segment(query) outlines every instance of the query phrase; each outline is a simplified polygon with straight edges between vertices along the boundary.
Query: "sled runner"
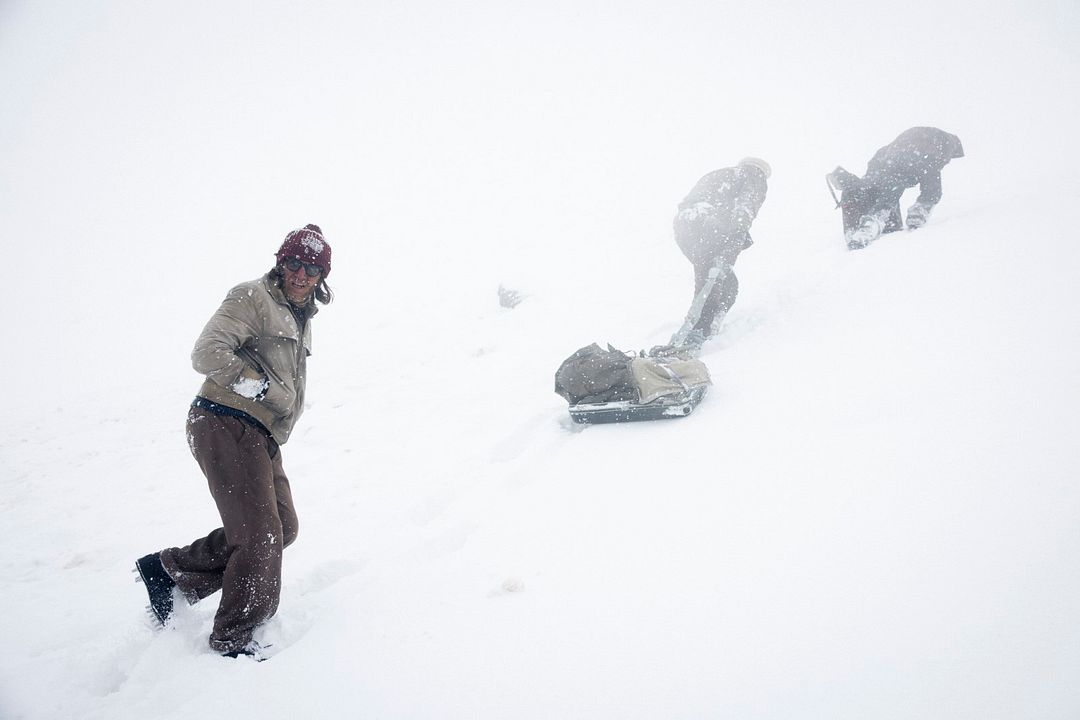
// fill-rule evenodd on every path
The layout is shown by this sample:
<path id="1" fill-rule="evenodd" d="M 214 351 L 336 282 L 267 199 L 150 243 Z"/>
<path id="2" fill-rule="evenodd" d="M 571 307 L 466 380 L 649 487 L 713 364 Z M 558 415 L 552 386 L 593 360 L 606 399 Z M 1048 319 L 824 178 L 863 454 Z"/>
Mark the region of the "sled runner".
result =
<path id="1" fill-rule="evenodd" d="M 631 401 L 619 401 L 600 403 L 580 403 L 569 407 L 570 416 L 576 424 L 594 424 L 668 419 L 688 416 L 700 402 L 707 392 L 708 385 L 695 388 L 685 392 L 661 398 L 647 404 L 642 404 Z"/>
<path id="2" fill-rule="evenodd" d="M 609 345 L 606 351 L 595 343 L 577 351 L 561 365 L 555 376 L 555 391 L 568 401 L 570 416 L 575 423 L 592 424 L 678 418 L 688 416 L 704 397 L 711 382 L 706 366 L 700 360 L 677 357 L 639 357 L 619 351 Z"/>

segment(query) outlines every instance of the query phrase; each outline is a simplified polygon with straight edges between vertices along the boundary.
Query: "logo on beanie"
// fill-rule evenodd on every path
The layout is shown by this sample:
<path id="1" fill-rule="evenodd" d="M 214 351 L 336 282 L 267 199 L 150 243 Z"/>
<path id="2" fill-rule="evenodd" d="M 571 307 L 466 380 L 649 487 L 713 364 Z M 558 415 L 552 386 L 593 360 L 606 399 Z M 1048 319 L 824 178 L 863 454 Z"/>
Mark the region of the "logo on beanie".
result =
<path id="1" fill-rule="evenodd" d="M 316 255 L 322 252 L 325 245 L 321 238 L 321 235 L 305 234 L 301 240 L 301 244 L 307 248 L 308 248 Z"/>

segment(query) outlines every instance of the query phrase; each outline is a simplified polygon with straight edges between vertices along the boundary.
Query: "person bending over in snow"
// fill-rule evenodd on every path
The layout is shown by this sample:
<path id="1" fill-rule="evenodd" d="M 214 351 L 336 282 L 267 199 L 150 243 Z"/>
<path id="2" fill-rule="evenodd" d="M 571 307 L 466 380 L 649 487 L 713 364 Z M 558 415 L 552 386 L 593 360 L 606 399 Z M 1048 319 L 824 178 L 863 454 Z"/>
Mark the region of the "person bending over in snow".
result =
<path id="1" fill-rule="evenodd" d="M 878 150 L 868 163 L 866 172 L 861 179 L 839 166 L 826 176 L 829 187 L 841 190 L 841 198 L 838 205 L 842 210 L 845 237 L 849 250 L 861 249 L 873 242 L 882 234 L 900 230 L 902 226 L 899 202 L 904 191 L 918 184 L 921 193 L 908 211 L 906 225 L 910 231 L 925 225 L 932 208 L 942 199 L 941 170 L 951 159 L 963 157 L 963 148 L 957 136 L 933 127 L 914 127 L 903 132 L 894 141 Z"/>
<path id="2" fill-rule="evenodd" d="M 138 558 L 136 568 L 147 589 L 153 614 L 163 626 L 172 616 L 174 587 L 191 605 L 221 589 L 222 593 L 208 644 L 223 656 L 260 655 L 252 631 L 276 612 L 279 601 L 283 549 L 294 541 L 299 530 L 289 482 L 283 468 L 281 452 L 304 408 L 307 357 L 311 346 L 311 321 L 317 310 L 315 300 L 327 305 L 334 297 L 326 281 L 331 269 L 331 249 L 318 226 L 310 224 L 288 234 L 276 254 L 276 264 L 265 276 L 233 287 L 201 333 L 192 352 L 193 368 L 206 378 L 187 414 L 187 436 L 190 450 L 205 475 L 223 525 L 183 548 L 173 547 Z"/>
<path id="3" fill-rule="evenodd" d="M 683 254 L 693 264 L 695 277 L 694 299 L 683 326 L 672 337 L 668 348 L 689 348 L 695 353 L 703 342 L 717 333 L 724 317 L 735 301 L 738 291 L 738 280 L 733 271 L 733 266 L 739 254 L 752 244 L 749 229 L 765 199 L 771 168 L 765 161 L 754 157 L 746 157 L 735 166 L 712 171 L 699 180 L 680 204 L 673 221 L 674 238 Z"/>

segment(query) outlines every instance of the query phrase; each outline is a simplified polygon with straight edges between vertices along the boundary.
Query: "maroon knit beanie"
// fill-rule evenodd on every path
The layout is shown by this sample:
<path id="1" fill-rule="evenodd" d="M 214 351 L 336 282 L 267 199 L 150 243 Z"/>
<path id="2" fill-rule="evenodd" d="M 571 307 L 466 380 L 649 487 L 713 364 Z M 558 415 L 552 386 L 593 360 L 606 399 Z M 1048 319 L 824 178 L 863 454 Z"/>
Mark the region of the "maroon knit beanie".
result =
<path id="1" fill-rule="evenodd" d="M 284 260 L 291 258 L 298 258 L 303 262 L 317 265 L 323 269 L 323 280 L 331 273 L 331 249 L 324 237 L 320 228 L 314 224 L 309 224 L 304 227 L 289 232 L 276 255 L 279 266 Z"/>

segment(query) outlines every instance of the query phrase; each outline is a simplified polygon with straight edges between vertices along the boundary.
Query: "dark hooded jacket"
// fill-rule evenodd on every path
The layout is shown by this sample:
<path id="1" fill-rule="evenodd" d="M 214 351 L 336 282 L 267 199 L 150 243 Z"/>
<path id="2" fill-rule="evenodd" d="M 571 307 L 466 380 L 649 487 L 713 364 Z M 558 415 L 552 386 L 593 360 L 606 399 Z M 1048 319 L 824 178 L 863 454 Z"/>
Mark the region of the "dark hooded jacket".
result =
<path id="1" fill-rule="evenodd" d="M 915 127 L 901 133 L 893 142 L 879 149 L 868 163 L 862 182 L 883 187 L 895 186 L 909 188 L 917 184 L 923 185 L 923 193 L 928 180 L 932 184 L 936 177 L 937 195 L 932 202 L 940 200 L 940 171 L 951 159 L 963 157 L 964 153 L 960 140 L 957 136 L 933 127 Z"/>
<path id="2" fill-rule="evenodd" d="M 849 181 L 844 188 L 842 200 L 845 227 L 854 227 L 862 215 L 888 210 L 898 214 L 898 204 L 904 190 L 920 185 L 918 202 L 931 207 L 941 200 L 941 169 L 953 159 L 963 157 L 964 153 L 960 139 L 955 135 L 933 127 L 913 127 L 900 134 L 895 140 L 878 150 L 868 163 L 865 175 L 860 179 L 848 174 Z"/>

